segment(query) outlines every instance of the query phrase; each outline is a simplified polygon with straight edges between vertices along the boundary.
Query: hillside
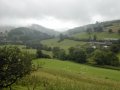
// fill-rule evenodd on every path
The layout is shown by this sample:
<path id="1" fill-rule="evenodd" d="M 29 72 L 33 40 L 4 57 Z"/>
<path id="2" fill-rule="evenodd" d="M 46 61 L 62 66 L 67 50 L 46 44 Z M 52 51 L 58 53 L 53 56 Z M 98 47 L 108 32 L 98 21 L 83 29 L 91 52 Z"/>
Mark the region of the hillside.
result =
<path id="1" fill-rule="evenodd" d="M 84 42 L 80 42 L 72 40 L 70 40 L 66 39 L 60 42 L 57 42 L 60 40 L 56 38 L 54 39 L 42 40 L 41 43 L 50 47 L 59 47 L 63 49 L 68 50 L 68 48 L 72 47 L 81 46 L 87 44 Z"/>
<path id="2" fill-rule="evenodd" d="M 95 32 L 94 32 L 89 35 L 89 34 L 85 32 L 80 32 L 82 33 L 78 33 L 71 36 L 76 38 L 83 39 L 89 39 L 90 35 L 92 38 L 95 34 L 98 40 L 103 40 L 107 38 L 109 38 L 120 39 L 120 35 L 118 33 L 114 33 L 102 32 L 97 32 L 99 33 Z"/>
<path id="3" fill-rule="evenodd" d="M 77 74 L 81 74 L 87 76 L 94 77 L 92 78 L 96 78 L 100 77 L 98 78 L 102 79 L 108 78 L 108 80 L 119 81 L 120 81 L 120 77 L 118 76 L 120 76 L 120 72 L 116 70 L 107 69 L 95 67 L 90 66 L 82 64 L 80 64 L 68 61 L 64 61 L 52 59 L 38 59 L 34 61 L 33 59 L 33 63 L 37 64 L 44 63 L 42 67 L 45 68 L 49 69 L 58 70 L 58 71 L 61 70 Z"/>
<path id="4" fill-rule="evenodd" d="M 54 36 L 59 35 L 59 32 L 56 31 L 52 29 L 47 28 L 37 24 L 32 24 L 32 25 L 27 28 L 29 28 L 35 30 L 37 30 L 43 33 L 45 33 L 49 35 L 56 35 Z"/>
<path id="5" fill-rule="evenodd" d="M 18 27 L 20 28 L 16 28 L 12 30 L 8 33 L 8 39 L 12 40 L 15 41 L 13 40 L 18 41 L 29 41 L 42 40 L 47 39 L 52 37 L 49 35 L 36 30 L 27 28 L 25 27 Z"/>
<path id="6" fill-rule="evenodd" d="M 89 66 L 75 63 L 67 61 L 62 61 L 50 59 L 36 59 L 38 60 L 33 60 L 33 62 L 35 65 L 39 65 L 43 67 L 39 69 L 39 70 L 32 73 L 30 77 L 26 77 L 26 79 L 25 79 L 28 86 L 28 87 L 32 87 L 30 88 L 34 87 L 34 86 L 35 83 L 36 87 L 36 90 L 46 90 L 44 89 L 53 90 L 119 90 L 120 88 L 120 72 L 115 70 L 105 69 L 94 67 Z M 24 86 L 20 86 L 22 85 L 14 87 L 14 89 L 18 90 L 23 89 L 21 90 L 26 90 L 28 89 Z M 30 85 L 31 82 L 34 83 L 34 84 L 31 84 Z"/>
<path id="7" fill-rule="evenodd" d="M 66 33 L 66 34 L 74 36 L 80 38 L 84 38 L 82 37 L 86 38 L 89 36 L 87 34 L 83 34 L 83 32 L 85 32 L 89 29 L 91 29 L 91 32 L 98 32 L 100 31 L 94 31 L 97 30 L 99 28 L 100 30 L 101 28 L 103 33 L 100 33 L 100 36 L 99 33 L 95 35 L 98 35 L 98 37 L 102 37 L 101 39 L 105 38 L 103 37 L 107 38 L 120 38 L 120 36 L 118 32 L 119 32 L 120 28 L 120 20 L 114 20 L 112 21 L 98 22 L 97 22 L 94 24 L 90 24 L 78 27 L 71 29 L 64 33 Z M 110 28 L 112 31 L 112 33 L 109 33 Z M 95 33 L 91 33 L 93 34 Z"/>

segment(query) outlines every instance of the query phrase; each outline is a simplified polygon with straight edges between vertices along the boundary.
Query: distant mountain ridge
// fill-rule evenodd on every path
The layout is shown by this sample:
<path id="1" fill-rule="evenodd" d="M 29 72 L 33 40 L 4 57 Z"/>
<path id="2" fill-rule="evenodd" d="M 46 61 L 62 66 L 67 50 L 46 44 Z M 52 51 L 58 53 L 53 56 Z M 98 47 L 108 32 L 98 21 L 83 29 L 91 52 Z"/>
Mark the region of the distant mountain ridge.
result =
<path id="1" fill-rule="evenodd" d="M 26 27 L 20 27 L 13 29 L 9 32 L 8 33 L 8 38 L 13 41 L 15 40 L 16 41 L 29 41 L 42 40 L 51 38 L 52 36 L 49 35 L 45 33 L 39 32 L 41 31 L 31 29 Z"/>
<path id="2" fill-rule="evenodd" d="M 56 35 L 54 36 L 59 35 L 59 32 L 56 31 L 52 29 L 47 28 L 37 24 L 33 24 L 27 27 L 34 30 L 37 30 L 43 33 L 45 33 L 49 35 Z"/>
<path id="3" fill-rule="evenodd" d="M 59 35 L 59 32 L 52 29 L 47 28 L 43 26 L 37 24 L 33 24 L 28 26 L 24 26 L 25 27 L 30 29 L 39 31 L 43 33 L 45 33 L 52 36 L 55 36 Z M 7 31 L 8 32 L 13 29 L 23 27 L 23 26 L 13 26 L 3 25 L 5 26 L 1 25 L 0 26 L 0 32 L 6 32 Z"/>
<path id="4" fill-rule="evenodd" d="M 111 29 L 114 31 L 112 32 L 117 32 L 120 28 L 120 20 L 111 20 L 111 21 L 97 22 L 94 24 L 90 24 L 77 27 L 76 27 L 72 29 L 70 29 L 67 31 L 65 33 L 70 35 L 78 33 L 84 32 L 89 28 L 93 28 L 97 26 L 97 24 L 98 22 L 100 26 L 101 25 L 104 31 L 109 31 L 107 30 Z"/>

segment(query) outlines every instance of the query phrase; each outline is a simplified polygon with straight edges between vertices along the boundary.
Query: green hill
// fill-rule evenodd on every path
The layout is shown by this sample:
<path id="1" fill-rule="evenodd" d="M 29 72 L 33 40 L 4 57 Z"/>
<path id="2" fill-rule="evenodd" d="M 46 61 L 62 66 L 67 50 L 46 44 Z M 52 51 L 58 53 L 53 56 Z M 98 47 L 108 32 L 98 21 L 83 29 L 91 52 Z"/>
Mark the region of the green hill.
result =
<path id="1" fill-rule="evenodd" d="M 115 70 L 105 69 L 101 68 L 93 67 L 86 65 L 79 64 L 67 61 L 62 61 L 50 59 L 36 59 L 38 60 L 33 60 L 33 62 L 36 66 L 39 65 L 43 67 L 38 70 L 33 72 L 29 77 L 27 76 L 25 80 L 25 82 L 27 82 L 27 87 L 26 86 L 26 85 L 14 85 L 14 89 L 17 90 L 28 90 L 26 89 L 28 88 L 26 87 L 33 88 L 35 85 L 35 90 L 120 90 L 120 72 Z"/>
<path id="2" fill-rule="evenodd" d="M 57 71 L 61 70 L 60 71 L 62 70 L 66 72 L 70 72 L 76 74 L 80 75 L 79 74 L 84 76 L 88 76 L 92 78 L 106 79 L 107 78 L 108 80 L 119 81 L 120 81 L 120 77 L 118 76 L 120 76 L 120 72 L 116 70 L 107 69 L 95 67 L 90 66 L 82 64 L 80 64 L 68 61 L 64 61 L 51 59 L 38 59 L 32 62 L 36 65 L 41 63 L 45 63 L 43 64 L 43 68 L 57 70 Z"/>
<path id="3" fill-rule="evenodd" d="M 72 35 L 73 37 L 81 39 L 87 39 L 91 36 L 92 38 L 95 34 L 96 35 L 98 40 L 101 40 L 102 38 L 102 40 L 106 38 L 113 38 L 120 39 L 120 35 L 118 33 L 114 33 L 102 32 L 96 32 L 89 34 L 85 32 L 80 32 L 82 33 L 79 33 Z"/>
<path id="4" fill-rule="evenodd" d="M 42 40 L 47 39 L 52 37 L 49 35 L 36 30 L 27 28 L 25 27 L 18 27 L 20 28 L 16 28 L 12 30 L 9 32 L 8 33 L 7 39 L 14 41 L 31 41 Z"/>
<path id="5" fill-rule="evenodd" d="M 59 35 L 59 32 L 55 31 L 52 29 L 47 28 L 37 24 L 32 24 L 32 25 L 27 28 L 29 28 L 35 30 L 37 30 L 43 33 L 45 33 L 52 36 L 55 35 L 53 36 Z"/>
<path id="6" fill-rule="evenodd" d="M 90 24 L 78 27 L 71 29 L 65 32 L 66 34 L 70 34 L 71 35 L 83 32 L 87 31 L 85 30 L 89 28 L 90 28 L 94 29 L 99 26 L 102 27 L 103 31 L 109 31 L 107 30 L 112 29 L 113 32 L 118 32 L 119 29 L 120 31 L 120 20 L 112 20 L 112 21 L 98 22 L 97 22 L 94 24 Z"/>
<path id="7" fill-rule="evenodd" d="M 87 33 L 88 29 L 90 33 L 91 31 L 91 35 L 92 37 L 94 34 L 99 38 L 97 39 L 112 38 L 120 39 L 120 32 L 119 34 L 120 28 L 120 20 L 114 20 L 112 21 L 98 22 L 97 22 L 94 24 L 90 24 L 78 27 L 71 29 L 66 32 L 65 33 L 71 36 L 82 39 L 87 39 L 91 36 L 89 35 L 87 34 L 88 32 Z M 109 32 L 110 29 L 112 33 Z"/>
<path id="8" fill-rule="evenodd" d="M 41 41 L 41 43 L 50 47 L 59 47 L 63 49 L 68 50 L 68 48 L 73 47 L 84 45 L 87 43 L 83 42 L 80 42 L 72 40 L 70 40 L 66 39 L 60 42 L 57 42 L 60 40 L 56 38 L 57 39 L 50 39 Z"/>

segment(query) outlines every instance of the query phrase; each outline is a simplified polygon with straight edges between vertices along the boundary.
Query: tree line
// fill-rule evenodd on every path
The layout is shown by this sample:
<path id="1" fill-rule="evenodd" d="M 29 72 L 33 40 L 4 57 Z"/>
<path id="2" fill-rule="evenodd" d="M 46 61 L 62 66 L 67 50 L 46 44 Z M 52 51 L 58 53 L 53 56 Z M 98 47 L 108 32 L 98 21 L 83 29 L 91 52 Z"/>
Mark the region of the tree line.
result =
<path id="1" fill-rule="evenodd" d="M 115 43 L 110 46 L 111 47 L 106 48 L 102 47 L 96 48 L 96 49 L 88 45 L 83 47 L 73 47 L 69 48 L 68 52 L 67 54 L 65 50 L 58 47 L 55 47 L 51 48 L 52 54 L 53 52 L 53 57 L 51 57 L 48 55 L 43 54 L 43 53 L 39 48 L 37 51 L 37 57 L 40 58 L 54 58 L 62 60 L 68 60 L 79 63 L 85 63 L 94 65 L 98 65 L 103 66 L 103 65 L 114 66 L 118 67 L 120 66 L 120 62 L 118 57 L 116 56 L 118 52 L 119 54 L 120 50 L 120 42 L 116 43 Z"/>

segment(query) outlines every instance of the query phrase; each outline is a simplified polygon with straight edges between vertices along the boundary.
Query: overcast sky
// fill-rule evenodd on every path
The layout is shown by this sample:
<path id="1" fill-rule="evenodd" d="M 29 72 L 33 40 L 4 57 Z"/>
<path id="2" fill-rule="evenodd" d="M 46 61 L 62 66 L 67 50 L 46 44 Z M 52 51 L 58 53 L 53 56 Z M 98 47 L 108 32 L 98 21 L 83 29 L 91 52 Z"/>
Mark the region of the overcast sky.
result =
<path id="1" fill-rule="evenodd" d="M 29 25 L 33 23 L 42 25 L 46 27 L 61 31 L 64 30 L 75 27 L 83 25 L 90 23 L 94 23 L 97 21 L 104 21 L 109 20 L 120 19 L 120 0 L 0 0 L 0 25 Z"/>

